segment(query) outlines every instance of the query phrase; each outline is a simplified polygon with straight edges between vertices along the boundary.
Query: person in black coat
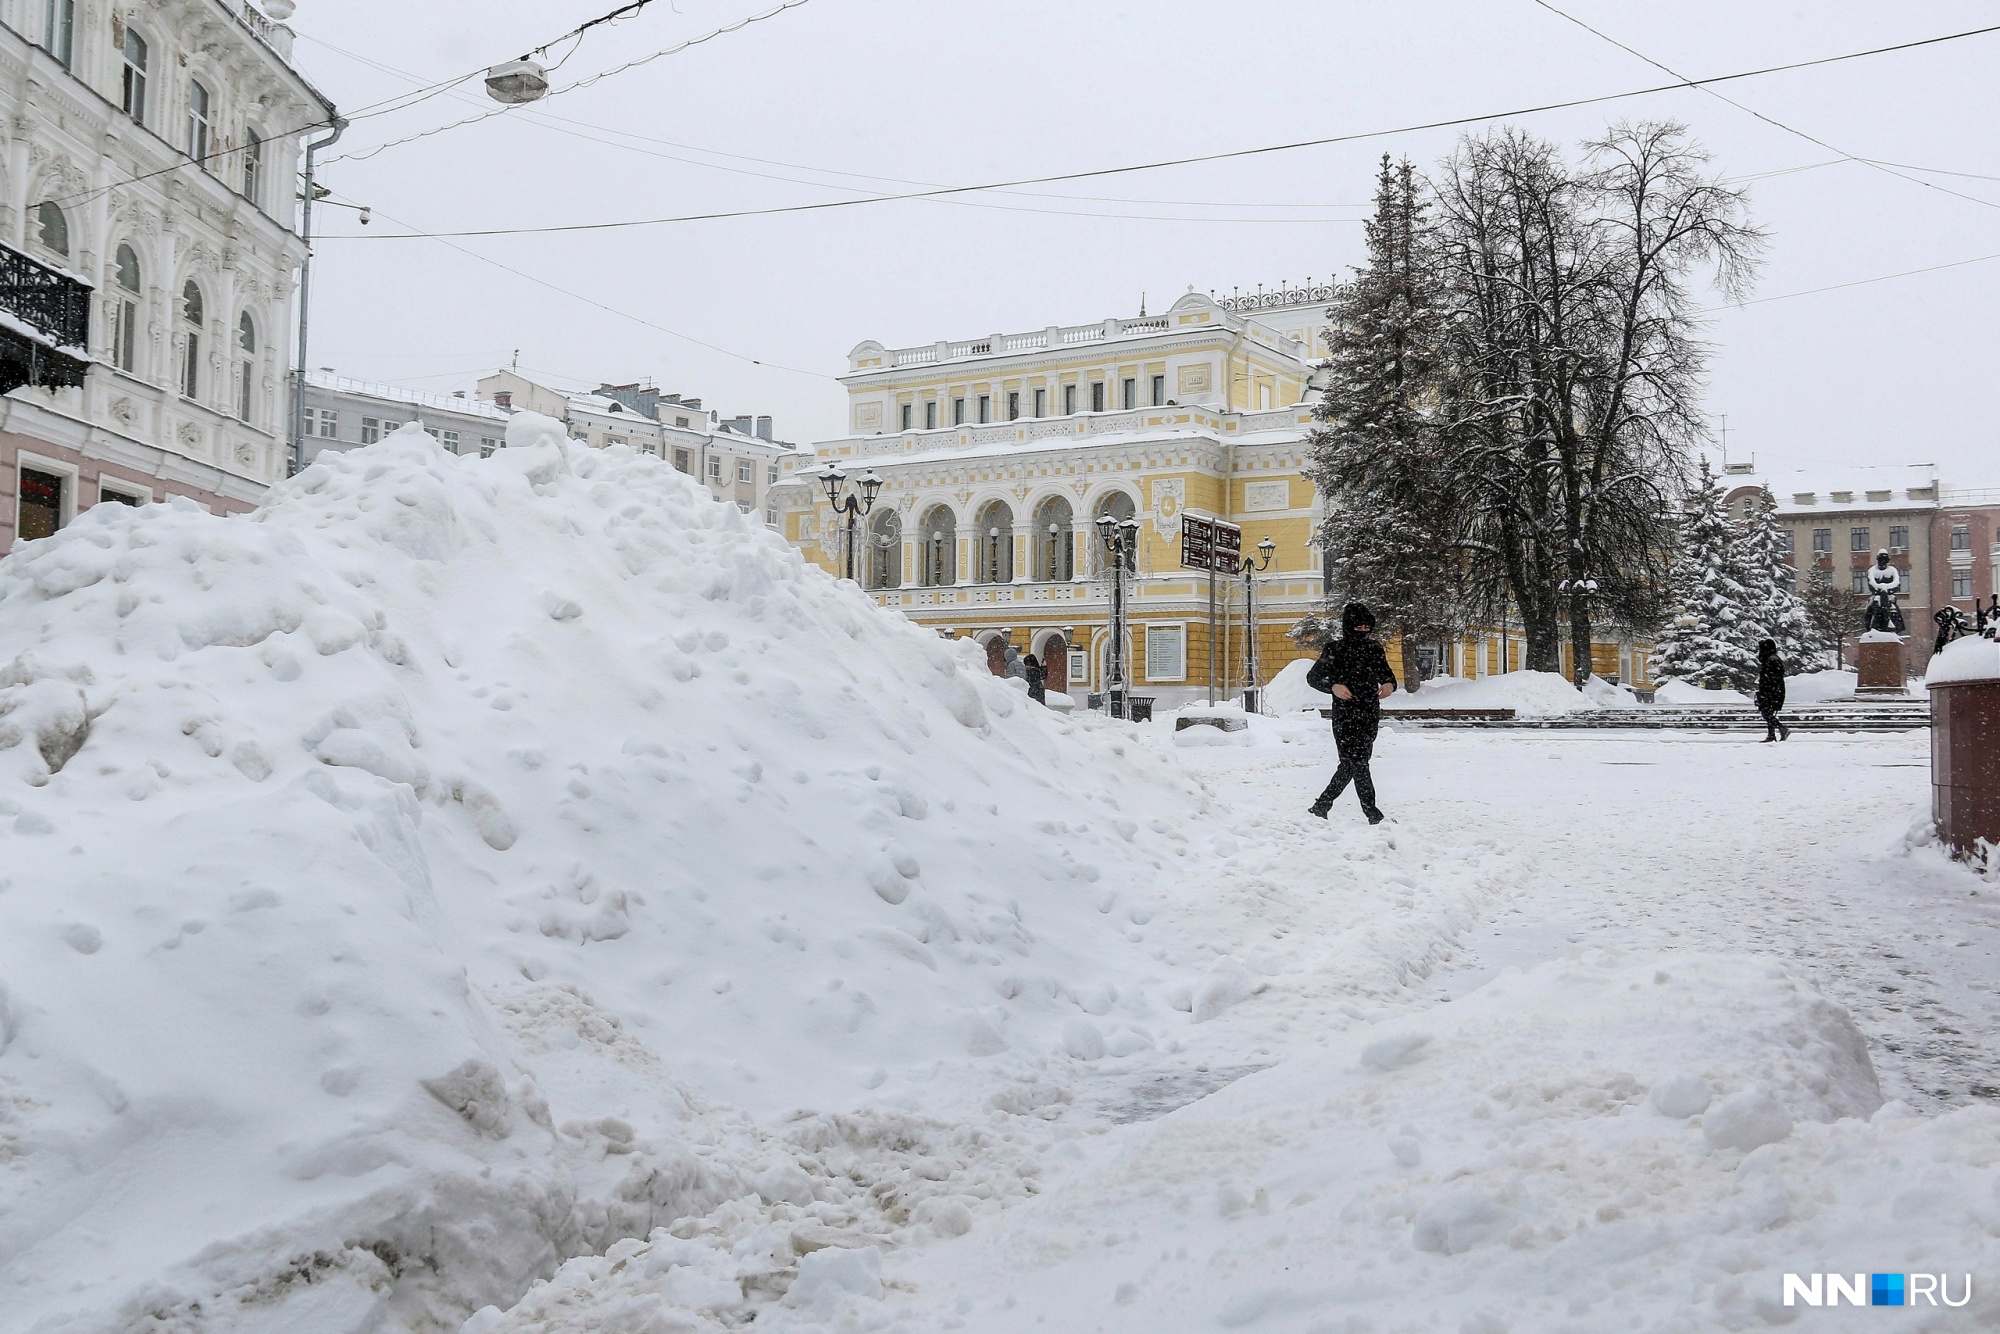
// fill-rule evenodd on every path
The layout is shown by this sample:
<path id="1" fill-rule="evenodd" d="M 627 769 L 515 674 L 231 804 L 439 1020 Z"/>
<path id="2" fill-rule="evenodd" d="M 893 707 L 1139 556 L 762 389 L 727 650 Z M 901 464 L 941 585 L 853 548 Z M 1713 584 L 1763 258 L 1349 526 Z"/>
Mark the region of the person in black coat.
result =
<path id="1" fill-rule="evenodd" d="M 1046 704 L 1046 688 L 1047 670 L 1042 665 L 1035 654 L 1029 652 L 1022 660 L 1028 685 L 1029 698 L 1033 701 Z"/>
<path id="2" fill-rule="evenodd" d="M 1326 788 L 1308 809 L 1311 814 L 1325 819 L 1334 802 L 1352 780 L 1366 818 L 1374 825 L 1385 817 L 1377 806 L 1370 764 L 1380 722 L 1381 702 L 1394 692 L 1397 682 L 1380 643 L 1373 638 L 1374 616 L 1364 604 L 1348 603 L 1342 612 L 1342 637 L 1326 645 L 1306 678 L 1309 687 L 1333 695 L 1333 730 L 1340 763 Z"/>
<path id="3" fill-rule="evenodd" d="M 1766 742 L 1788 740 L 1790 729 L 1777 717 L 1785 702 L 1785 663 L 1779 655 L 1774 641 L 1768 637 L 1760 641 L 1758 649 L 1759 663 L 1759 674 L 1754 703 L 1767 724 Z"/>

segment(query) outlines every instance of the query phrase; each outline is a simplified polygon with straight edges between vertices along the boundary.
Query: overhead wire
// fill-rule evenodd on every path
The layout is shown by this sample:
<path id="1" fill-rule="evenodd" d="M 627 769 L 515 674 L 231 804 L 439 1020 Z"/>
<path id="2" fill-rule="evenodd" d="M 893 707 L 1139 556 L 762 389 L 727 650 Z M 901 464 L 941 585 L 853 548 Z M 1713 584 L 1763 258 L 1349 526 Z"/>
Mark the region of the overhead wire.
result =
<path id="1" fill-rule="evenodd" d="M 1710 87 L 1698 86 L 1700 91 L 1782 131 L 1837 154 L 1844 160 L 1862 164 L 1901 180 L 1988 208 L 2000 209 L 2000 203 L 1954 190 L 1934 182 L 1907 175 L 1880 161 L 1850 153 L 1817 136 L 1758 111 Z M 1559 8 L 1549 0 L 1530 0 L 1534 4 L 1651 66 L 1676 78 L 1685 78 L 1678 71 Z"/>
<path id="2" fill-rule="evenodd" d="M 377 210 L 377 215 L 413 229 L 411 235 L 427 235 L 450 249 L 541 287 L 610 314 L 685 342 L 745 363 L 832 382 L 835 377 L 742 353 L 668 327 L 564 287 L 458 244 L 442 235 L 431 235 L 415 230 L 415 225 Z"/>
<path id="3" fill-rule="evenodd" d="M 677 54 L 807 4 L 811 0 L 782 0 L 774 6 L 675 45 L 600 72 L 559 88 L 549 90 L 546 96 L 552 97 L 591 86 L 606 79 L 661 58 Z M 327 159 L 327 166 L 338 162 L 367 160 L 389 149 L 436 136 L 458 128 L 515 112 L 518 106 L 510 105 L 484 111 L 479 114 L 388 141 L 361 152 L 345 154 Z"/>
<path id="4" fill-rule="evenodd" d="M 523 227 L 469 229 L 420 235 L 436 239 L 597 231 L 810 212 L 1052 184 L 1254 157 L 1410 134 L 1574 108 L 1798 70 L 1920 48 L 2000 32 L 2000 24 L 1852 52 L 1697 79 L 1676 76 L 1677 82 L 1617 93 L 1577 98 L 1494 112 L 1448 118 L 1389 128 L 1107 167 L 990 182 L 799 204 L 622 220 Z M 415 234 L 380 233 L 337 238 L 368 240 L 415 239 Z"/>

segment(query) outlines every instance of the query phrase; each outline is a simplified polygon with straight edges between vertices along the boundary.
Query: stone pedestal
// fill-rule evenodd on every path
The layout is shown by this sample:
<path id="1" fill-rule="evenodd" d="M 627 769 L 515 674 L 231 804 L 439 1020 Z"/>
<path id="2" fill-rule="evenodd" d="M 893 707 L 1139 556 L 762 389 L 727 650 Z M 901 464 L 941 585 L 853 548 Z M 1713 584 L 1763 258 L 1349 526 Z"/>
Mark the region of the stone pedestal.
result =
<path id="1" fill-rule="evenodd" d="M 1906 696 L 1906 642 L 1902 637 L 1884 632 L 1870 632 L 1860 637 L 1857 653 L 1857 696 Z"/>
<path id="2" fill-rule="evenodd" d="M 2000 847 L 2000 679 L 1935 684 L 1931 687 L 1932 731 L 1933 811 L 1940 838 L 1961 855 L 1977 853 L 1981 840 Z"/>

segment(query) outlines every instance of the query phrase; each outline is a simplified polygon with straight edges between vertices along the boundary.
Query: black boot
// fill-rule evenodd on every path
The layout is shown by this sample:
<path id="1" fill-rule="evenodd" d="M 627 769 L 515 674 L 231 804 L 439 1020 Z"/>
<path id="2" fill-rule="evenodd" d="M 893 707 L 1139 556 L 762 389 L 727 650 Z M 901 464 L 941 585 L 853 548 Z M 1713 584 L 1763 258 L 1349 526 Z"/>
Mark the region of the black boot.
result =
<path id="1" fill-rule="evenodd" d="M 1381 823 L 1386 818 L 1384 812 L 1375 807 L 1365 807 L 1364 812 L 1370 826 Z"/>

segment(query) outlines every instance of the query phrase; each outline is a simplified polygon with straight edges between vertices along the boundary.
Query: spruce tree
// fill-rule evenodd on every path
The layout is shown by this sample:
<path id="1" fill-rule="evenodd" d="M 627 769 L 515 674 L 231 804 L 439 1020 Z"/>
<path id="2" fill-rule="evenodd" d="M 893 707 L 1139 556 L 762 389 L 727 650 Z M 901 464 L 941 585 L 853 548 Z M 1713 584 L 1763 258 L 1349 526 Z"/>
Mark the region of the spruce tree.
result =
<path id="1" fill-rule="evenodd" d="M 1704 458 L 1698 485 L 1687 499 L 1681 524 L 1680 549 L 1672 569 L 1669 620 L 1658 642 L 1653 670 L 1657 680 L 1678 680 L 1709 688 L 1749 689 L 1758 676 L 1754 636 L 1744 643 L 1752 627 L 1745 624 L 1754 600 L 1736 536 L 1731 529 L 1720 486 Z"/>
<path id="2" fill-rule="evenodd" d="M 1419 179 L 1408 161 L 1395 165 L 1385 154 L 1378 175 L 1374 215 L 1366 226 L 1367 262 L 1340 291 L 1329 311 L 1328 358 L 1321 368 L 1325 389 L 1316 409 L 1307 470 L 1326 503 L 1318 535 L 1327 564 L 1330 611 L 1349 599 L 1368 602 L 1383 630 L 1401 634 L 1405 685 L 1414 689 L 1417 642 L 1450 634 L 1463 626 L 1462 568 L 1442 479 L 1445 469 L 1436 411 L 1439 326 L 1435 253 Z"/>
<path id="3" fill-rule="evenodd" d="M 1796 570 L 1787 557 L 1783 530 L 1776 523 L 1776 501 L 1767 486 L 1761 490 L 1738 535 L 1738 559 L 1750 596 L 1739 623 L 1753 655 L 1760 638 L 1771 637 L 1785 663 L 1795 672 L 1812 669 L 1817 657 L 1803 599 L 1798 591 Z"/>

